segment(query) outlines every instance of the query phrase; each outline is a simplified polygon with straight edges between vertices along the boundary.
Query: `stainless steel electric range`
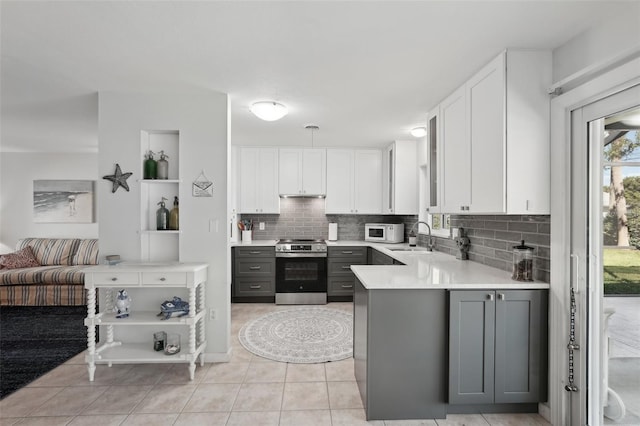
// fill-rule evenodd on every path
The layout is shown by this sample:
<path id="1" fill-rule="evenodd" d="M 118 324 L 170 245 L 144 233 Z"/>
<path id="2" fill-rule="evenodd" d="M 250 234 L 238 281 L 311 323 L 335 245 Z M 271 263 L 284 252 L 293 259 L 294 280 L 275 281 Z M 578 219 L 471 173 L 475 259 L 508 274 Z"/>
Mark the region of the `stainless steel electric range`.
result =
<path id="1" fill-rule="evenodd" d="M 282 239 L 277 242 L 275 247 L 276 265 L 276 287 L 275 304 L 327 304 L 327 246 L 324 240 L 286 239 Z"/>

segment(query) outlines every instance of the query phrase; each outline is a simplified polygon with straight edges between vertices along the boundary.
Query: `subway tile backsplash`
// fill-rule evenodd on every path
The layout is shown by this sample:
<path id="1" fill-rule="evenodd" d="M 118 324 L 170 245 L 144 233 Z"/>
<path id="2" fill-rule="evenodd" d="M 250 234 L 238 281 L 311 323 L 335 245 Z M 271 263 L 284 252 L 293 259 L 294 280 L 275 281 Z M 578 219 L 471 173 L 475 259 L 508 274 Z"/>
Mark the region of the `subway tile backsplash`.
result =
<path id="1" fill-rule="evenodd" d="M 513 264 L 513 246 L 518 245 L 523 239 L 528 246 L 534 247 L 534 258 L 533 271 L 535 280 L 550 282 L 550 215 L 501 215 L 495 216 L 473 215 L 452 215 L 450 221 L 452 229 L 462 227 L 470 240 L 469 253 L 469 260 L 510 272 Z M 458 250 L 454 239 L 434 237 L 436 250 L 448 253 L 455 256 Z M 418 241 L 419 245 L 426 245 L 426 236 L 421 235 Z"/>
<path id="2" fill-rule="evenodd" d="M 510 272 L 512 268 L 513 252 L 512 247 L 519 244 L 524 238 L 526 244 L 534 247 L 534 278 L 544 282 L 550 281 L 550 215 L 499 215 L 495 216 L 475 215 L 451 215 L 451 228 L 463 227 L 470 240 L 469 260 Z M 325 200 L 317 198 L 282 198 L 279 215 L 269 214 L 258 215 L 250 214 L 242 214 L 242 219 L 254 220 L 254 240 L 290 238 L 328 239 L 328 223 L 333 222 L 338 223 L 338 240 L 364 240 L 364 223 L 405 223 L 405 241 L 407 241 L 410 230 L 417 220 L 417 216 L 381 215 L 325 215 Z M 434 236 L 435 249 L 456 256 L 457 248 L 454 240 Z M 418 245 L 426 246 L 427 238 L 425 234 L 418 237 Z M 259 222 L 265 222 L 265 230 L 259 230 Z"/>
<path id="3" fill-rule="evenodd" d="M 318 198 L 281 198 L 280 203 L 280 215 L 268 214 L 259 215 L 249 214 L 243 214 L 241 219 L 253 220 L 254 224 L 253 238 L 256 240 L 288 238 L 323 239 L 328 239 L 328 223 L 333 222 L 338 223 L 338 240 L 364 240 L 364 223 L 405 223 L 405 234 L 408 234 L 410 228 L 416 220 L 416 216 L 366 215 L 325 215 L 325 200 Z M 259 222 L 265 222 L 265 230 L 259 231 Z"/>

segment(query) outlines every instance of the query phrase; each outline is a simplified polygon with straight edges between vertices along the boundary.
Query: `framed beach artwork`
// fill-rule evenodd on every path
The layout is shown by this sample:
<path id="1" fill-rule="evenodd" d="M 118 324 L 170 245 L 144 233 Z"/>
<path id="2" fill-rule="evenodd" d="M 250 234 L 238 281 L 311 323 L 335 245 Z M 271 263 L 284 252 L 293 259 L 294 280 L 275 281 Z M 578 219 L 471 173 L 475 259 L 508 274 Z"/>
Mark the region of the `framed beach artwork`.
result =
<path id="1" fill-rule="evenodd" d="M 35 223 L 94 223 L 94 218 L 93 208 L 94 202 L 94 181 L 86 180 L 34 180 L 33 185 L 33 198 L 34 206 L 33 210 Z"/>

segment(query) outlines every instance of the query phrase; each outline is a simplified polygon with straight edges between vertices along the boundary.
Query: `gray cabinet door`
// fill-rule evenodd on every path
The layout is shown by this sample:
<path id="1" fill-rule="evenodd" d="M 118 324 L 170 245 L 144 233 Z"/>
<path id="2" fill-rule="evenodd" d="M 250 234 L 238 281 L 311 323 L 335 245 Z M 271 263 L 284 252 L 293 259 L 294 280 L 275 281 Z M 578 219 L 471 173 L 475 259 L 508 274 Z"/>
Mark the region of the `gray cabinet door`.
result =
<path id="1" fill-rule="evenodd" d="M 547 372 L 545 367 L 546 353 L 546 323 L 541 316 L 546 313 L 546 292 L 538 290 L 525 290 L 505 291 L 497 290 L 496 295 L 495 373 L 495 403 L 513 403 L 536 402 L 541 400 L 541 382 L 546 383 Z"/>
<path id="2" fill-rule="evenodd" d="M 494 343 L 495 321 L 495 304 L 493 291 L 468 291 L 450 291 L 450 298 L 449 387 L 449 404 L 490 404 L 494 402 Z"/>
<path id="3" fill-rule="evenodd" d="M 371 260 L 371 264 L 374 265 L 391 265 L 395 262 L 393 258 L 374 249 L 372 251 Z"/>
<path id="4" fill-rule="evenodd" d="M 548 367 L 547 308 L 548 291 L 544 290 L 498 290 L 470 291 L 450 291 L 450 337 L 449 404 L 460 404 L 534 403 L 546 400 Z"/>

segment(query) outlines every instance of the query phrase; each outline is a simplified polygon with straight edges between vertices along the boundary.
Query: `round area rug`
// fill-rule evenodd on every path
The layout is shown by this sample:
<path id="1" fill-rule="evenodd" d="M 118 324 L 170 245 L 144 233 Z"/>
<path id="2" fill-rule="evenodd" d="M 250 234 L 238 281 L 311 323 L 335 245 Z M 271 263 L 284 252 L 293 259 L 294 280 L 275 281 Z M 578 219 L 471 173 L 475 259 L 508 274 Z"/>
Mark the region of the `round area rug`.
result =
<path id="1" fill-rule="evenodd" d="M 317 307 L 300 307 L 276 311 L 257 318 L 244 325 L 239 333 L 239 339 L 242 345 L 249 351 L 259 356 L 276 361 L 292 363 L 318 363 L 345 359 L 352 356 L 353 344 L 353 318 L 351 313 L 339 310 Z"/>

